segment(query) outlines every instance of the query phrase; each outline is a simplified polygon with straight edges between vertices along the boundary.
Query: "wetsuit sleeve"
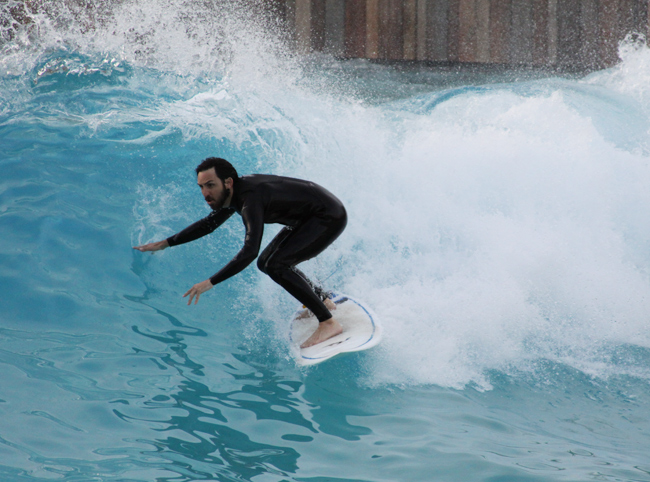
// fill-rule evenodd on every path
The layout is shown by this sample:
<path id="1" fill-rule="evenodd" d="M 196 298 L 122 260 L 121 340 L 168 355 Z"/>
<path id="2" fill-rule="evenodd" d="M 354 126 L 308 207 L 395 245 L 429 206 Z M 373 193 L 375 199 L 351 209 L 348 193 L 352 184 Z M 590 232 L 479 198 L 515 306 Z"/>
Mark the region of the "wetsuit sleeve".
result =
<path id="1" fill-rule="evenodd" d="M 214 211 L 206 217 L 194 223 L 178 233 L 168 238 L 167 241 L 170 247 L 193 241 L 202 237 L 212 232 L 216 229 L 234 214 L 234 209 L 223 208 L 217 211 Z"/>
<path id="2" fill-rule="evenodd" d="M 242 207 L 241 214 L 246 233 L 243 247 L 231 261 L 218 272 L 210 278 L 211 283 L 215 285 L 235 275 L 240 272 L 250 264 L 257 256 L 260 249 L 264 227 L 264 212 L 262 203 L 258 202 L 251 202 Z"/>

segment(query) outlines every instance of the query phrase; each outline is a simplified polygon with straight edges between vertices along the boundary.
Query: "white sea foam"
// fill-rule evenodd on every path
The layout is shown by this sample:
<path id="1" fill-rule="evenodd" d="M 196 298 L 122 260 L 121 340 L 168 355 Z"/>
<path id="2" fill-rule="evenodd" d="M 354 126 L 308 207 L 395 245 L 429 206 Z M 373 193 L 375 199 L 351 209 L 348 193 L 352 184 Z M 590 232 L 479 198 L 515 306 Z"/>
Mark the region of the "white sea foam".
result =
<path id="1" fill-rule="evenodd" d="M 310 178 L 324 185 L 344 200 L 351 218 L 345 234 L 318 261 L 307 263 L 306 270 L 339 289 L 369 302 L 385 323 L 386 337 L 382 345 L 367 355 L 370 383 L 431 383 L 461 388 L 470 382 L 489 389 L 489 370 L 511 373 L 532 369 L 539 360 L 551 359 L 598 376 L 629 373 L 639 377 L 646 372 L 633 364 L 615 366 L 610 361 L 612 350 L 628 345 L 650 348 L 650 335 L 647 326 L 650 311 L 649 246 L 650 166 L 641 144 L 622 149 L 618 140 L 603 136 L 603 126 L 618 122 L 606 115 L 611 98 L 604 100 L 604 119 L 589 118 L 576 107 L 575 89 L 592 105 L 601 105 L 600 94 L 620 71 L 601 74 L 604 81 L 544 81 L 540 93 L 522 94 L 510 85 L 455 96 L 422 115 L 390 106 L 373 106 L 336 100 L 297 88 L 280 93 L 272 86 L 258 85 L 255 91 L 230 85 L 175 104 L 176 125 L 193 118 L 192 136 L 201 135 L 202 128 L 243 147 L 252 142 L 257 157 L 248 169 Z M 267 307 L 266 319 L 278 319 L 277 338 L 284 339 L 291 302 L 281 303 L 282 291 L 261 275 L 258 294 Z M 615 97 L 625 99 L 625 94 L 617 90 Z"/>
<path id="2" fill-rule="evenodd" d="M 396 129 L 404 130 L 403 142 L 373 160 L 376 171 L 390 174 L 381 179 L 374 175 L 371 187 L 360 181 L 348 202 L 355 209 L 366 209 L 356 216 L 372 221 L 349 226 L 352 237 L 368 246 L 348 270 L 346 289 L 369 301 L 382 316 L 387 328 L 386 340 L 375 356 L 374 382 L 410 382 L 462 386 L 470 381 L 487 388 L 486 370 L 523 370 L 539 359 L 551 359 L 582 368 L 588 363 L 599 374 L 638 372 L 634 366 L 611 368 L 609 347 L 628 344 L 650 347 L 648 324 L 650 296 L 647 217 L 650 204 L 650 166 L 646 154 L 625 151 L 604 140 L 591 121 L 567 105 L 562 91 L 528 97 L 516 96 L 506 87 L 483 95 L 470 94 L 444 102 L 425 117 L 398 119 Z M 600 370 L 590 363 L 597 359 L 609 368 Z M 353 168 L 356 178 L 364 179 L 364 173 Z"/>
<path id="3" fill-rule="evenodd" d="M 588 79 L 591 83 L 603 85 L 614 91 L 622 93 L 632 98 L 647 111 L 650 106 L 650 58 L 646 38 L 640 35 L 628 35 L 619 48 L 619 56 L 623 61 L 611 69 L 594 74 Z"/>
<path id="4" fill-rule="evenodd" d="M 348 229 L 331 253 L 324 254 L 332 266 L 343 257 L 345 265 L 334 277 L 339 288 L 371 303 L 386 324 L 386 340 L 370 357 L 374 369 L 370 377 L 373 383 L 431 383 L 459 387 L 471 382 L 489 389 L 487 374 L 491 369 L 511 373 L 532 369 L 538 360 L 551 359 L 598 376 L 629 374 L 647 376 L 647 370 L 634 364 L 612 364 L 613 352 L 625 346 L 650 347 L 648 319 L 650 312 L 649 246 L 650 164 L 642 145 L 622 149 L 616 139 L 603 137 L 602 124 L 617 122 L 606 114 L 612 98 L 599 99 L 603 90 L 617 84 L 616 94 L 625 106 L 627 85 L 636 85 L 635 76 L 643 74 L 650 52 L 646 47 L 635 51 L 635 66 L 624 65 L 585 80 L 571 83 L 548 81 L 544 93 L 520 95 L 508 85 L 478 93 L 471 92 L 445 101 L 424 116 L 380 108 L 323 104 L 320 109 L 310 109 L 312 120 L 300 119 L 315 132 L 305 142 L 306 161 L 298 170 L 301 176 L 319 180 L 343 198 L 351 213 Z M 587 88 L 580 95 L 594 105 L 602 104 L 603 119 L 592 119 L 574 107 L 573 91 Z M 626 113 L 642 125 L 648 121 L 637 110 Z M 321 275 L 328 270 L 320 261 Z"/>
<path id="5" fill-rule="evenodd" d="M 182 75 L 227 75 L 235 82 L 251 84 L 280 78 L 286 83 L 296 71 L 290 55 L 281 40 L 281 35 L 276 18 L 260 15 L 265 2 L 245 2 L 234 0 L 112 0 L 79 4 L 63 0 L 26 2 L 11 0 L 0 9 L 5 26 L 0 33 L 8 41 L 2 48 L 2 68 L 10 73 L 21 73 L 25 67 L 37 62 L 44 53 L 60 50 L 94 54 L 106 52 L 132 65 L 173 72 Z"/>

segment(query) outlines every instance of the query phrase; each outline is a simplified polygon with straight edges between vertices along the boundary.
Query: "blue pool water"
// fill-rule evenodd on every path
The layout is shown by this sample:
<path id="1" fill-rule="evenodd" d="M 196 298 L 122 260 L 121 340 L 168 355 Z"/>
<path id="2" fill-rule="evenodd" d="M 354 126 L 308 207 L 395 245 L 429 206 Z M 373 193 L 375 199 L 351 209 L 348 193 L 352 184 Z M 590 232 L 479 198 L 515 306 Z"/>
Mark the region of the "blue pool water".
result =
<path id="1" fill-rule="evenodd" d="M 464 72 L 447 69 L 402 71 L 361 61 L 338 62 L 326 57 L 296 58 L 237 2 L 148 1 L 103 3 L 82 8 L 52 0 L 23 27 L 8 21 L 13 0 L 3 5 L 0 81 L 0 481 L 586 481 L 650 481 L 650 49 L 630 43 L 621 46 L 622 63 L 612 69 L 581 77 L 528 72 Z M 241 173 L 270 172 L 315 180 L 341 197 L 351 214 L 347 230 L 325 254 L 303 266 L 313 276 L 370 304 L 384 322 L 385 336 L 381 346 L 306 369 L 298 368 L 289 354 L 287 322 L 296 302 L 252 267 L 202 296 L 198 306 L 186 306 L 181 294 L 219 269 L 240 248 L 244 229 L 236 217 L 206 239 L 152 255 L 135 252 L 130 246 L 167 237 L 207 213 L 192 172 L 197 162 L 214 154 L 231 159 Z M 269 227 L 264 237 L 269 240 L 279 228 Z"/>

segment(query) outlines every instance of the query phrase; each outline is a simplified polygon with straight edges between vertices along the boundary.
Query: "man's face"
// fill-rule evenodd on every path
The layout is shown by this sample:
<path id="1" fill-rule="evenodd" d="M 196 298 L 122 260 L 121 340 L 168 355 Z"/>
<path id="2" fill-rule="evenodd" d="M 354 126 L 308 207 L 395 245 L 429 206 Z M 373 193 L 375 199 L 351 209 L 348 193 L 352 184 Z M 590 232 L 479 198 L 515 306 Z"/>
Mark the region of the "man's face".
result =
<path id="1" fill-rule="evenodd" d="M 230 178 L 226 179 L 225 184 L 217 177 L 214 167 L 210 169 L 198 173 L 197 178 L 197 183 L 201 189 L 201 192 L 204 198 L 213 210 L 217 210 L 223 207 L 226 201 L 231 193 L 232 181 Z"/>

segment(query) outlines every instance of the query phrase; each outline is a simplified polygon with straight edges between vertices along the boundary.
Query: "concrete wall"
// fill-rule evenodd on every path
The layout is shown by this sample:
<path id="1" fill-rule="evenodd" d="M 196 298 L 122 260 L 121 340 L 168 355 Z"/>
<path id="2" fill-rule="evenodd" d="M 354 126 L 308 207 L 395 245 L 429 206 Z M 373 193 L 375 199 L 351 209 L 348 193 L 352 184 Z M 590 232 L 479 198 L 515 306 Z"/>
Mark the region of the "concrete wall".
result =
<path id="1" fill-rule="evenodd" d="M 367 58 L 371 59 L 551 66 L 574 68 L 599 68 L 616 63 L 618 43 L 629 33 L 647 34 L 649 23 L 648 0 L 269 0 L 287 29 L 289 37 L 300 52 L 322 51 L 344 58 Z"/>

